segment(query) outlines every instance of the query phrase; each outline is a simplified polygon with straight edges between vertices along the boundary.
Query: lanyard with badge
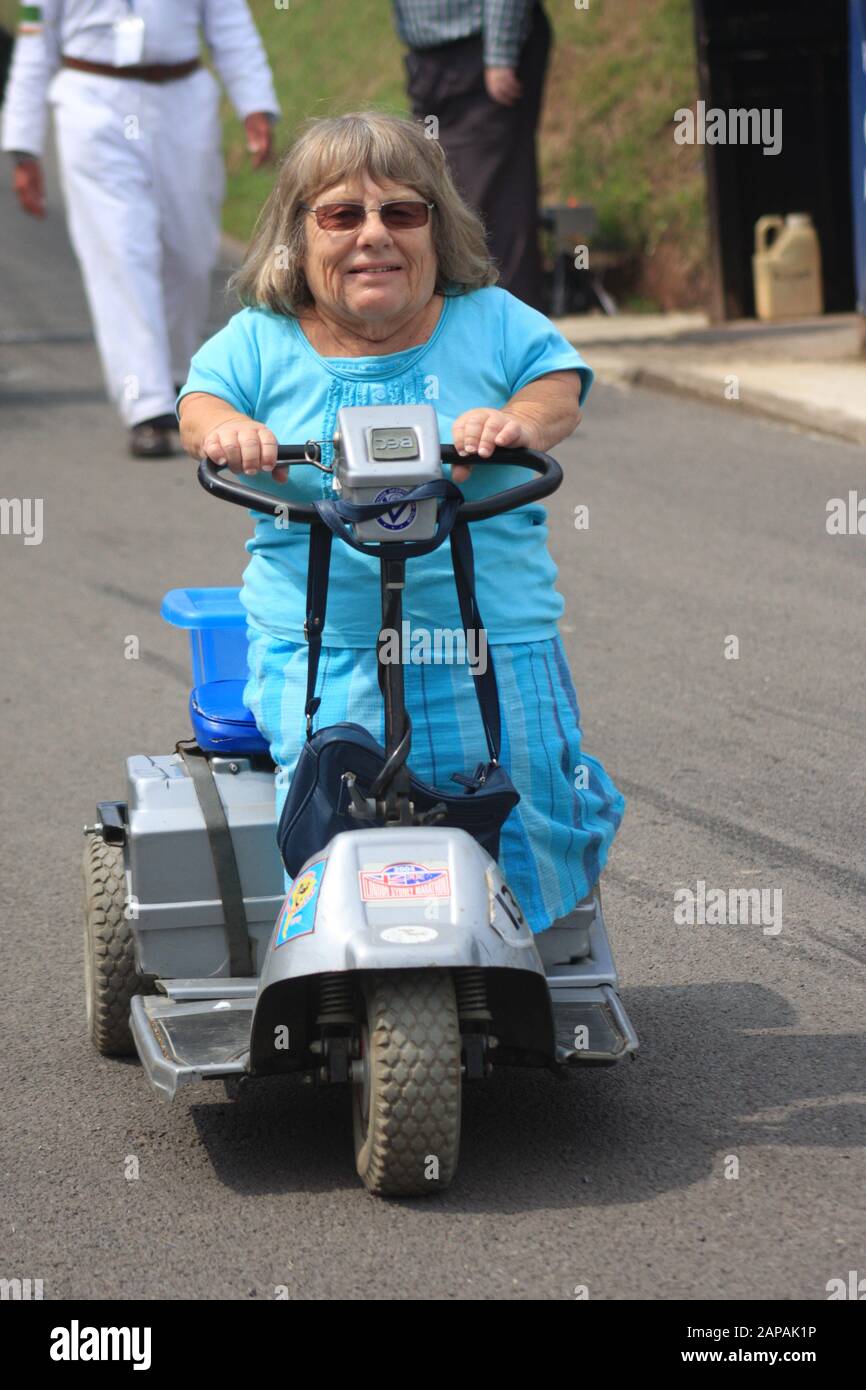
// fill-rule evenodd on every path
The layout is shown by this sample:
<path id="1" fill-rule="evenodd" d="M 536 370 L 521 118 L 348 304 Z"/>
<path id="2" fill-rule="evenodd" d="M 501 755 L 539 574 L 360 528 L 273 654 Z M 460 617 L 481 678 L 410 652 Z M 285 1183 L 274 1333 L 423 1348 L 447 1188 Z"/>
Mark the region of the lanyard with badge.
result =
<path id="1" fill-rule="evenodd" d="M 125 0 L 129 12 L 124 17 L 115 21 L 112 26 L 114 45 L 113 65 L 119 67 L 139 64 L 142 56 L 144 43 L 144 21 L 143 16 L 133 13 L 135 0 Z"/>

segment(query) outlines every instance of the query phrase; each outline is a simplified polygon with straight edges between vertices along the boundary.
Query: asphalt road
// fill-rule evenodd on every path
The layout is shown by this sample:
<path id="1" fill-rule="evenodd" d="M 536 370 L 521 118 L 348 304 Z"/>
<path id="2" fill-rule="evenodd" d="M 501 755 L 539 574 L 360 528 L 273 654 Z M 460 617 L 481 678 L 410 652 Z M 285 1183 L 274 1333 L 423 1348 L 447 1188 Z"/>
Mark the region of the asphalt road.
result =
<path id="1" fill-rule="evenodd" d="M 583 710 L 586 746 L 614 774 L 630 803 L 605 881 L 607 914 L 627 1006 L 643 1042 L 639 1062 L 557 1083 L 543 1074 L 505 1073 L 466 1094 L 461 1165 L 452 1190 L 425 1202 L 376 1202 L 354 1178 L 347 1097 L 272 1080 L 232 1105 L 215 1086 L 160 1107 L 137 1065 L 97 1058 L 84 1035 L 79 868 L 82 832 L 97 799 L 123 795 L 126 755 L 167 752 L 187 732 L 185 639 L 158 619 L 159 597 L 171 586 L 237 582 L 247 516 L 203 497 L 189 461 L 133 462 L 104 395 L 80 286 L 55 196 L 46 225 L 19 217 L 5 183 L 0 194 L 2 496 L 44 499 L 42 544 L 0 535 L 2 587 L 2 1164 L 0 1180 L 0 1277 L 43 1278 L 46 1298 L 270 1298 L 280 1284 L 295 1298 L 571 1299 L 582 1284 L 592 1299 L 825 1298 L 827 1280 L 866 1270 L 864 1239 L 864 717 L 863 609 L 866 539 L 826 535 L 825 503 L 863 484 L 862 451 L 749 418 L 732 402 L 713 407 L 650 393 L 597 388 L 578 436 L 558 449 L 567 480 L 551 511 L 552 541 L 568 606 L 564 632 Z M 674 891 L 702 880 L 710 887 L 781 889 L 783 928 L 674 924 Z M 589 530 L 573 529 L 574 506 L 590 506 Z M 140 660 L 124 660 L 124 639 L 139 637 Z M 739 637 L 739 659 L 725 660 L 725 638 Z M 124 1178 L 128 1155 L 139 1159 L 139 1180 Z"/>

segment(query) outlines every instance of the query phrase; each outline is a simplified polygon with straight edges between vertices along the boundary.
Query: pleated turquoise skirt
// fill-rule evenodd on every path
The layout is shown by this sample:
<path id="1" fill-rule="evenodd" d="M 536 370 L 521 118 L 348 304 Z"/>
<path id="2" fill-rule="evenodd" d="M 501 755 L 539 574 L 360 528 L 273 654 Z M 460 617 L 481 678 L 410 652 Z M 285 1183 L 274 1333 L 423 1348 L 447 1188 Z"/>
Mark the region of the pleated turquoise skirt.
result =
<path id="1" fill-rule="evenodd" d="M 512 645 L 491 644 L 502 710 L 502 762 L 522 798 L 502 829 L 499 863 L 533 930 L 539 933 L 573 909 L 592 889 L 605 864 L 625 808 L 625 800 L 601 764 L 583 751 L 578 701 L 560 638 Z M 478 762 L 487 760 L 487 746 L 469 669 L 463 664 L 405 664 L 405 703 L 413 724 L 413 742 L 409 762 L 415 776 L 447 790 L 453 771 L 471 774 Z M 249 626 L 249 675 L 244 696 L 277 766 L 276 813 L 279 818 L 305 736 L 307 645 L 282 640 Z M 321 700 L 314 728 L 349 720 L 363 726 L 381 743 L 384 737 L 384 710 L 377 679 L 375 648 L 322 648 L 317 687 Z"/>

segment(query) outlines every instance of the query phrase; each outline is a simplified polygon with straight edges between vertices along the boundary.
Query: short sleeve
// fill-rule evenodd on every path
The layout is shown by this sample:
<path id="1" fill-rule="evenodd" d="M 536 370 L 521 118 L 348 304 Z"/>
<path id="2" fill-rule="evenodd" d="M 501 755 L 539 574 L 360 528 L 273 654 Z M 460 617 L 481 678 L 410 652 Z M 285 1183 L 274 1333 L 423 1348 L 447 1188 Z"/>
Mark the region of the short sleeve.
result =
<path id="1" fill-rule="evenodd" d="M 514 394 L 534 380 L 551 372 L 574 369 L 579 372 L 581 380 L 580 404 L 583 405 L 593 380 L 592 370 L 577 351 L 556 329 L 544 315 L 507 292 L 501 291 L 504 304 L 503 314 L 504 356 L 510 391 Z"/>
<path id="2" fill-rule="evenodd" d="M 221 398 L 242 413 L 253 417 L 259 396 L 261 379 L 260 358 L 256 341 L 249 329 L 249 311 L 243 310 L 232 317 L 222 329 L 205 342 L 192 358 L 187 380 L 177 398 L 176 409 L 183 397 L 192 392 L 204 392 Z"/>

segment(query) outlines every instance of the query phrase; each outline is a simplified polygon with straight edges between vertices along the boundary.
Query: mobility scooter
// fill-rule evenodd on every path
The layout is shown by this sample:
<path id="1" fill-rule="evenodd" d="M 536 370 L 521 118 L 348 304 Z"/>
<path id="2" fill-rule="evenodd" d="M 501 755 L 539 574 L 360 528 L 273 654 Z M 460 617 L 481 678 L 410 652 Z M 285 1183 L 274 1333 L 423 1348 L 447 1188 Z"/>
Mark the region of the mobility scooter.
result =
<path id="1" fill-rule="evenodd" d="M 164 1101 L 191 1084 L 222 1078 L 231 1092 L 242 1078 L 291 1073 L 317 1085 L 343 1084 L 351 1098 L 357 1171 L 371 1193 L 418 1196 L 447 1188 L 457 1167 L 463 1084 L 481 1081 L 502 1065 L 565 1070 L 613 1063 L 636 1052 L 638 1040 L 621 1000 L 598 890 L 547 932 L 534 935 L 497 862 L 499 829 L 520 798 L 499 761 L 500 719 L 493 663 L 473 673 L 490 757 L 471 774 L 455 768 L 453 789 L 425 785 L 409 769 L 412 726 L 404 706 L 403 661 L 382 659 L 385 634 L 401 636 L 405 565 L 449 539 L 466 638 L 480 634 L 469 537 L 472 523 L 550 495 L 561 483 L 560 466 L 545 453 L 497 449 L 488 461 L 524 470 L 526 481 L 470 502 L 443 473 L 442 464 L 458 459 L 453 446 L 442 446 L 431 405 L 343 408 L 332 453 L 333 497 L 307 505 L 250 487 L 203 458 L 199 481 L 216 498 L 309 526 L 307 738 L 277 827 L 270 750 L 241 699 L 247 674 L 245 616 L 236 589 L 173 589 L 161 604 L 165 620 L 190 632 L 193 674 L 190 714 L 195 739 L 181 740 L 173 753 L 128 758 L 126 800 L 100 802 L 84 848 L 86 1001 L 90 1038 L 103 1055 L 138 1054 L 149 1082 Z M 312 731 L 318 659 L 325 623 L 329 555 L 333 538 L 379 558 L 382 602 L 378 674 L 384 702 L 385 747 L 357 724 Z M 324 468 L 317 444 L 279 446 L 280 462 Z"/>

